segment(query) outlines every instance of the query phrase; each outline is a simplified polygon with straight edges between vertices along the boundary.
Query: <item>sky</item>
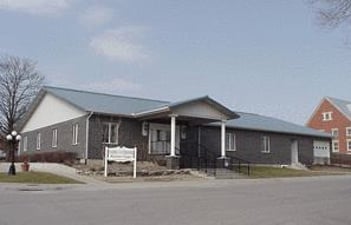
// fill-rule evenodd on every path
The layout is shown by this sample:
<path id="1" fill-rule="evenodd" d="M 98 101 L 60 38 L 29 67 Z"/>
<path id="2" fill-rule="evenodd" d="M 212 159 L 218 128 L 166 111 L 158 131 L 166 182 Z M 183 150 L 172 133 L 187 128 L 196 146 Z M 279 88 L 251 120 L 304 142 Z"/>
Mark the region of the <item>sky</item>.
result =
<path id="1" fill-rule="evenodd" d="M 299 124 L 305 124 L 314 109 L 324 96 L 329 96 L 351 100 L 349 85 L 351 81 L 351 49 L 348 43 L 349 33 L 343 29 L 330 31 L 319 26 L 314 8 L 304 0 L 223 0 L 219 1 L 207 0 L 75 0 L 0 0 L 0 55 L 12 55 L 29 58 L 36 61 L 38 70 L 45 76 L 47 85 L 139 97 L 172 101 L 178 101 L 208 95 L 233 110 L 255 113 L 278 118 Z"/>

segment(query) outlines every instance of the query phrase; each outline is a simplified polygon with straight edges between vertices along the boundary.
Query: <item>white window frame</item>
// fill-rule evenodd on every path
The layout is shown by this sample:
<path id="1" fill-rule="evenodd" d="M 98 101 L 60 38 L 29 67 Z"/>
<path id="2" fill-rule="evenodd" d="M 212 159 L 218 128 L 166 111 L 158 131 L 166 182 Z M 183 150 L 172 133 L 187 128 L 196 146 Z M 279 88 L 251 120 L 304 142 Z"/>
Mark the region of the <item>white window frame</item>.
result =
<path id="1" fill-rule="evenodd" d="M 346 137 L 351 137 L 351 127 L 346 127 Z"/>
<path id="2" fill-rule="evenodd" d="M 332 127 L 331 132 L 333 138 L 337 138 L 339 135 L 339 129 L 337 128 L 333 128 Z M 336 136 L 335 134 L 336 132 Z"/>
<path id="3" fill-rule="evenodd" d="M 324 112 L 322 113 L 323 119 L 323 121 L 331 121 L 333 119 L 332 116 L 332 112 Z"/>
<path id="4" fill-rule="evenodd" d="M 236 151 L 236 137 L 235 133 L 231 132 L 227 132 L 226 135 L 226 151 Z"/>
<path id="5" fill-rule="evenodd" d="M 41 133 L 37 133 L 36 142 L 36 150 L 40 150 L 41 148 Z"/>
<path id="6" fill-rule="evenodd" d="M 108 125 L 108 142 L 103 141 L 104 144 L 114 144 L 118 145 L 119 141 L 118 138 L 119 140 L 119 123 L 107 122 L 102 123 L 105 125 Z M 111 142 L 112 136 L 111 137 L 112 132 L 111 134 L 112 128 L 111 130 L 112 125 L 116 125 L 116 142 Z"/>
<path id="7" fill-rule="evenodd" d="M 262 144 L 261 151 L 263 153 L 270 153 L 271 149 L 271 143 L 270 136 L 264 135 L 266 136 L 262 136 L 261 140 Z"/>
<path id="8" fill-rule="evenodd" d="M 347 139 L 346 142 L 347 147 L 346 145 L 347 149 L 348 150 L 346 151 L 351 152 L 351 147 L 350 149 L 351 145 L 351 139 Z"/>
<path id="9" fill-rule="evenodd" d="M 57 147 L 58 141 L 58 129 L 56 128 L 55 127 L 52 131 L 52 147 L 55 148 Z"/>
<path id="10" fill-rule="evenodd" d="M 79 128 L 79 124 L 77 123 L 73 125 L 72 128 L 72 145 L 78 145 L 78 140 Z"/>
<path id="11" fill-rule="evenodd" d="M 340 148 L 339 141 L 337 140 L 332 140 L 332 152 L 339 152 Z M 336 143 L 338 147 L 336 150 L 335 145 Z"/>
<path id="12" fill-rule="evenodd" d="M 26 135 L 23 139 L 23 152 L 26 152 L 28 149 L 28 139 Z"/>

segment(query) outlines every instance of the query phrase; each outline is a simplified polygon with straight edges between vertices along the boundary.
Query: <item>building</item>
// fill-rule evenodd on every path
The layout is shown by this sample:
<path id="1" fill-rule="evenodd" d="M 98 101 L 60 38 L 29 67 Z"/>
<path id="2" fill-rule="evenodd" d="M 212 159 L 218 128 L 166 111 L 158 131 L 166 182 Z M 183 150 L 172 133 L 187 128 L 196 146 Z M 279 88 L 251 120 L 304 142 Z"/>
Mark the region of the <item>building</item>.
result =
<path id="1" fill-rule="evenodd" d="M 258 164 L 312 164 L 314 160 L 313 145 L 326 144 L 330 143 L 330 135 L 313 129 L 272 118 L 249 113 L 235 112 L 207 96 L 180 102 L 173 103 L 162 101 L 120 96 L 53 87 L 44 87 L 31 106 L 21 130 L 22 140 L 20 147 L 20 154 L 27 153 L 59 150 L 76 152 L 78 157 L 87 161 L 103 158 L 103 145 L 114 145 L 137 146 L 138 152 L 138 160 L 154 160 L 171 168 L 178 167 L 194 167 L 202 162 L 215 161 L 217 166 L 225 165 L 227 157 L 246 160 Z"/>
<path id="2" fill-rule="evenodd" d="M 332 153 L 351 154 L 351 102 L 349 101 L 339 99 L 330 97 L 324 97 L 321 101 L 312 114 L 307 123 L 307 126 L 322 131 L 330 133 L 332 136 Z"/>

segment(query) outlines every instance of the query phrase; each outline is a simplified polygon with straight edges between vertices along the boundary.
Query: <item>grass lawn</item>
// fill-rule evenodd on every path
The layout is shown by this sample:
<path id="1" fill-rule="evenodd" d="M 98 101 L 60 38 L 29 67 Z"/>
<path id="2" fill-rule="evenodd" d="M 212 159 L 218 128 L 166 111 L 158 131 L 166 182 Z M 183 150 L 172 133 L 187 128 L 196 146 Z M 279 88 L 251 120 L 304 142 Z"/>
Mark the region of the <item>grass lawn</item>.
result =
<path id="1" fill-rule="evenodd" d="M 317 172 L 301 170 L 297 170 L 288 168 L 270 167 L 266 166 L 252 166 L 251 169 L 250 178 L 267 178 L 288 177 L 295 177 L 314 176 L 331 175 L 331 173 L 322 172 Z M 332 173 L 335 175 L 339 175 L 343 173 L 341 173 Z"/>
<path id="2" fill-rule="evenodd" d="M 77 181 L 72 179 L 60 176 L 49 173 L 41 172 L 20 172 L 15 175 L 16 176 L 10 176 L 6 174 L 8 173 L 0 173 L 0 183 L 24 183 L 43 184 L 74 184 L 81 183 Z"/>

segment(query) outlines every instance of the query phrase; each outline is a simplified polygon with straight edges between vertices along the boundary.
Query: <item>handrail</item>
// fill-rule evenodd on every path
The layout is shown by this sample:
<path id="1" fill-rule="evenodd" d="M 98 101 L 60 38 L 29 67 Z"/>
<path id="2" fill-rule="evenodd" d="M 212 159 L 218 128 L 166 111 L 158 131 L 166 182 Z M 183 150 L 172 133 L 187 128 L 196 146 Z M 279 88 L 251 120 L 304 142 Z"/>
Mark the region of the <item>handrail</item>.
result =
<path id="1" fill-rule="evenodd" d="M 242 159 L 238 157 L 232 156 L 228 156 L 230 162 L 228 166 L 228 169 L 235 171 L 235 167 L 233 166 L 237 165 L 237 172 L 240 173 L 245 173 L 249 176 L 250 176 L 251 168 L 251 163 L 249 161 Z M 246 164 L 246 168 L 245 172 L 241 169 L 244 163 L 245 166 Z M 233 160 L 236 160 L 237 162 L 237 164 L 234 164 Z"/>

